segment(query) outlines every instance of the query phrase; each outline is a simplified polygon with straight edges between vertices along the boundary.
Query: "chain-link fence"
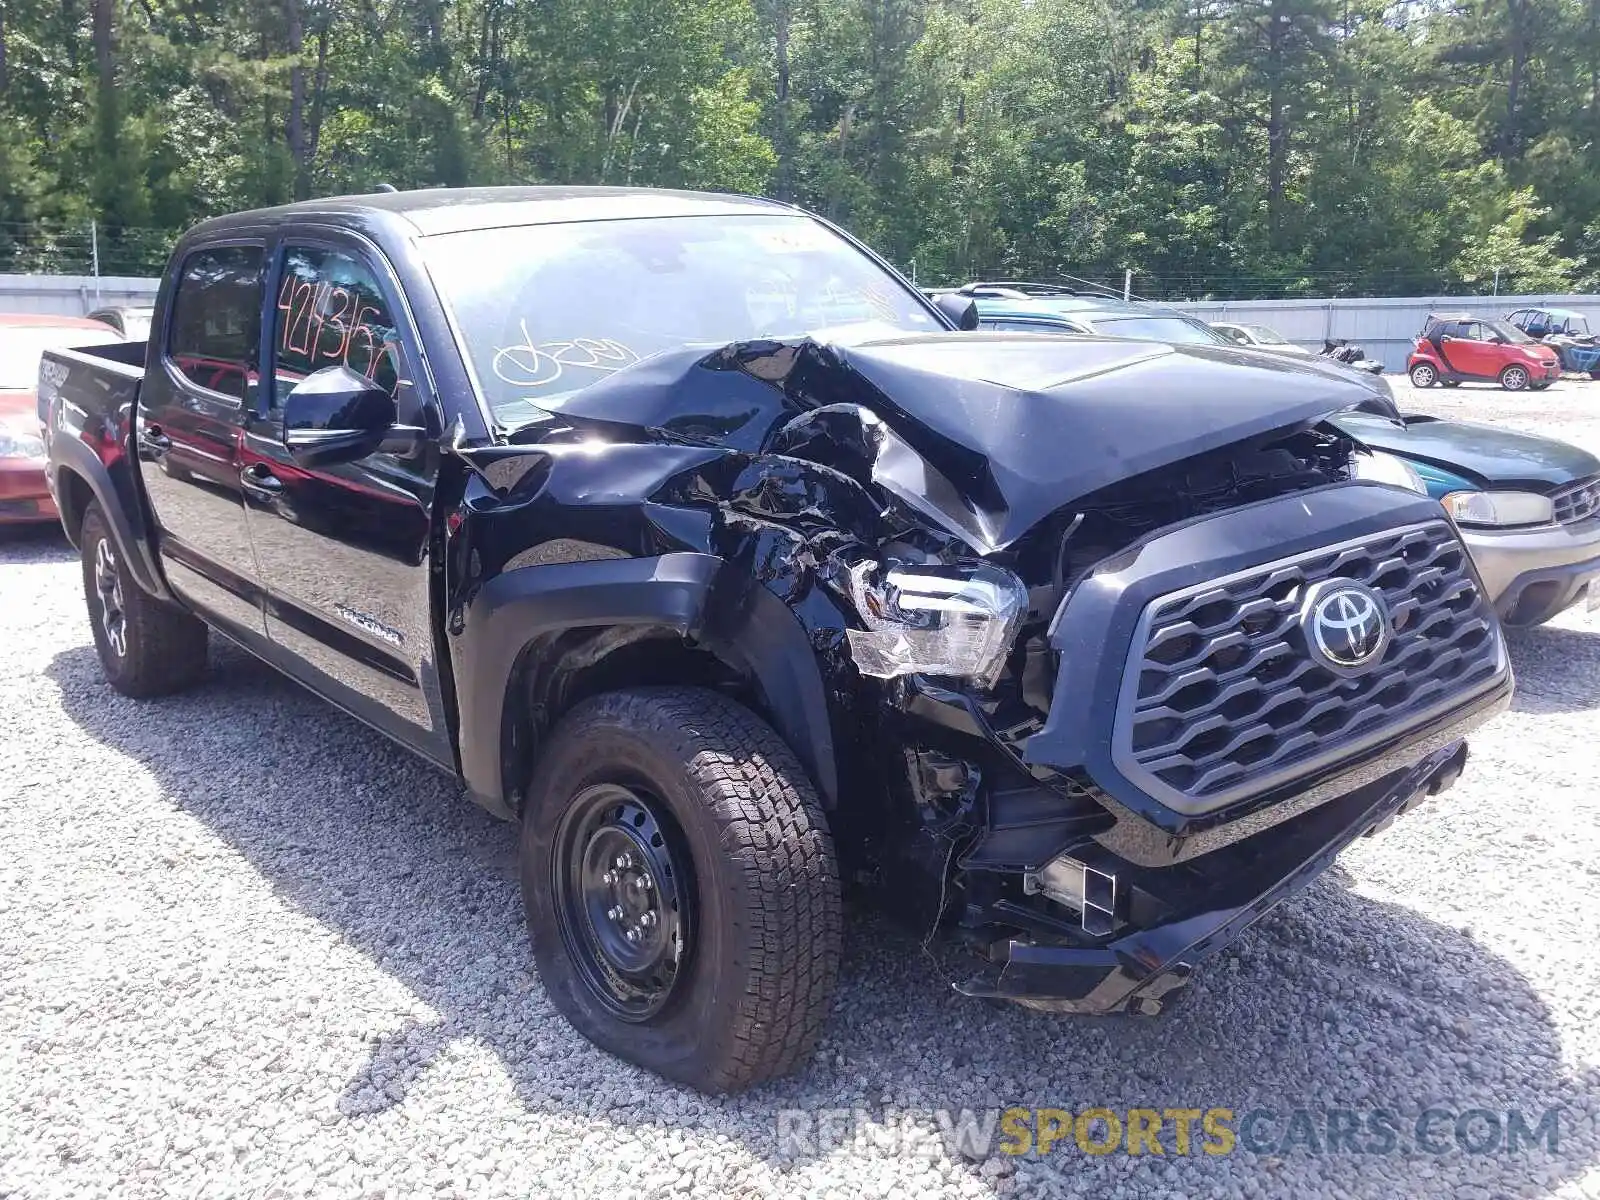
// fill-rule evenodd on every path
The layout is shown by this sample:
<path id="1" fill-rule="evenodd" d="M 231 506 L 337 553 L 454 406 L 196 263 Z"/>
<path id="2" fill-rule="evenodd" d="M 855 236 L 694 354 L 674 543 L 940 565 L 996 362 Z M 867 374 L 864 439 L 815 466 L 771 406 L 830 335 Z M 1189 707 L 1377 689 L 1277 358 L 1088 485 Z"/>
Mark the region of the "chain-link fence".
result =
<path id="1" fill-rule="evenodd" d="M 1523 289 L 1516 268 L 1511 267 L 1471 282 L 1446 272 L 1404 269 L 1352 271 L 1280 272 L 1243 269 L 1156 273 L 1133 272 L 1129 281 L 1121 271 L 1101 272 L 1088 268 L 1082 277 L 1055 271 L 1019 277 L 1014 268 L 973 272 L 974 280 L 1013 280 L 1027 277 L 1030 282 L 1057 285 L 1077 291 L 1121 296 L 1127 283 L 1131 298 L 1176 304 L 1201 301 L 1283 300 L 1431 296 L 1477 297 L 1513 294 Z M 958 286 L 970 280 L 940 279 L 939 286 Z"/>
<path id="2" fill-rule="evenodd" d="M 176 236 L 171 230 L 130 227 L 111 229 L 92 221 L 80 223 L 37 222 L 19 223 L 0 222 L 0 274 L 35 274 L 89 276 L 153 276 L 161 273 Z"/>

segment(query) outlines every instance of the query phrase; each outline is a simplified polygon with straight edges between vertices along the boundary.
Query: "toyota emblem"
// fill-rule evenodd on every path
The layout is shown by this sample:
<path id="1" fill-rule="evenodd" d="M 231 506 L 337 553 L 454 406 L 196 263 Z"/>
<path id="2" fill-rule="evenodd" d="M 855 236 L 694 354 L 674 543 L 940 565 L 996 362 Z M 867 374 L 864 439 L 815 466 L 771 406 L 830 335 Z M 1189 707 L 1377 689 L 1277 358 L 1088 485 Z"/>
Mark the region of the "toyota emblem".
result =
<path id="1" fill-rule="evenodd" d="M 1368 586 L 1343 579 L 1322 581 L 1309 589 L 1302 610 L 1301 621 L 1312 655 L 1324 665 L 1342 673 L 1360 672 L 1374 665 L 1382 656 L 1391 636 L 1390 622 L 1382 596 Z"/>

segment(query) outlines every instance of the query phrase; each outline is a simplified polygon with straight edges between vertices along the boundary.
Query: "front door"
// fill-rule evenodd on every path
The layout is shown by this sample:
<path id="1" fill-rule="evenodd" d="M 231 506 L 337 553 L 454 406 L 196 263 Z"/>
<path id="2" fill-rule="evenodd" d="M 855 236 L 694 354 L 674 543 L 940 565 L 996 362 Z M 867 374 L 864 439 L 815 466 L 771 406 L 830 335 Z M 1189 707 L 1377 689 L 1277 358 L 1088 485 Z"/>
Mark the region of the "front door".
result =
<path id="1" fill-rule="evenodd" d="M 1482 340 L 1484 333 L 1481 323 L 1469 320 L 1448 322 L 1441 326 L 1434 337 L 1434 343 L 1442 361 L 1450 372 L 1461 376 L 1482 377 L 1487 369 L 1486 356 L 1491 346 Z M 1495 372 L 1489 371 L 1491 377 Z"/>
<path id="2" fill-rule="evenodd" d="M 351 463 L 314 467 L 297 464 L 283 444 L 283 402 L 299 381 L 320 368 L 343 364 L 377 382 L 395 397 L 400 423 L 442 429 L 433 400 L 419 380 L 417 343 L 399 317 L 398 289 L 376 252 L 330 233 L 329 240 L 289 243 L 280 249 L 276 301 L 269 328 L 272 381 L 265 404 L 250 419 L 241 451 L 250 528 L 267 593 L 267 633 L 284 651 L 279 665 L 379 728 L 448 767 L 455 763 L 443 707 L 432 628 L 430 533 L 440 453 L 432 443 L 410 458 L 378 452 Z"/>
<path id="3" fill-rule="evenodd" d="M 263 304 L 264 246 L 243 244 L 206 247 L 190 253 L 180 265 L 166 329 L 152 339 L 151 360 L 140 390 L 136 440 L 141 473 L 160 533 L 158 541 L 169 586 L 198 610 L 237 633 L 259 637 L 263 632 L 260 582 L 242 503 L 239 444 L 246 411 L 256 403 L 259 383 L 258 346 Z"/>

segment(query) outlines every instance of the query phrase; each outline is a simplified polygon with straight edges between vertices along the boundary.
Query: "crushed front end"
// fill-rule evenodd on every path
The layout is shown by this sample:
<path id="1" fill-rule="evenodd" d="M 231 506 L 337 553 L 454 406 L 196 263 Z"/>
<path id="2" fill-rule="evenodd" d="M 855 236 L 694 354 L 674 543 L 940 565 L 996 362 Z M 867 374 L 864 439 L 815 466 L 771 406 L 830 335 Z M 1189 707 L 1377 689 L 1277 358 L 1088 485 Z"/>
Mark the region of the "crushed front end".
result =
<path id="1" fill-rule="evenodd" d="M 751 592 L 776 596 L 798 624 L 808 661 L 734 693 L 777 719 L 815 662 L 819 720 L 778 722 L 779 728 L 825 732 L 808 761 L 827 800 L 842 871 L 924 931 L 954 934 L 978 955 L 961 991 L 1073 1012 L 1155 1011 L 1198 963 L 1323 870 L 1346 845 L 1454 783 L 1466 759 L 1464 732 L 1508 703 L 1513 683 L 1500 628 L 1470 559 L 1438 503 L 1409 490 L 1396 460 L 1366 453 L 1326 418 L 1355 406 L 1394 415 L 1380 388 L 1355 373 L 1212 347 L 1171 347 L 1126 341 L 944 333 L 844 347 L 807 341 L 751 343 L 661 356 L 584 390 L 506 449 L 560 515 L 564 540 L 580 525 L 634 556 L 695 549 L 724 563 L 698 644 L 712 649 L 752 623 Z"/>
<path id="2" fill-rule="evenodd" d="M 983 960 L 958 990 L 1073 1013 L 1158 1012 L 1168 993 L 1258 917 L 1318 876 L 1347 845 L 1452 785 L 1466 762 L 1465 732 L 1509 703 L 1512 680 L 1499 626 L 1463 546 L 1435 503 L 1381 486 L 1346 483 L 1300 488 L 1156 529 L 1097 561 L 1064 587 L 1052 610 L 1030 614 L 1001 679 L 988 693 L 909 676 L 892 681 L 906 748 L 905 810 L 920 815 L 882 843 L 890 894 L 919 895 L 926 913 L 935 879 L 942 895 L 931 906 Z"/>

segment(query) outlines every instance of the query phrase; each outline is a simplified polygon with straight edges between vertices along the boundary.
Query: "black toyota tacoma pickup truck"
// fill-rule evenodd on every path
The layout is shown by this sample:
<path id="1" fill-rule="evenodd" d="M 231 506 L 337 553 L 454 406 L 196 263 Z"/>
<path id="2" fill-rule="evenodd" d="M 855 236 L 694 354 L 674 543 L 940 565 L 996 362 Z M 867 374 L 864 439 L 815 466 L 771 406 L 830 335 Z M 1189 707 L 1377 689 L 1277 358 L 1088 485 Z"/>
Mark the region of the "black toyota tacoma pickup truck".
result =
<path id="1" fill-rule="evenodd" d="M 1155 1012 L 1195 966 L 1327 866 L 1344 846 L 1453 783 L 1465 763 L 1464 731 L 1508 702 L 1513 682 L 1499 626 L 1457 534 L 1436 502 L 1386 483 L 1400 474 L 1324 420 L 1352 406 L 1392 412 L 1364 376 L 1225 348 L 971 331 L 970 301 L 932 302 L 840 230 L 788 206 L 736 197 L 605 189 L 493 189 L 402 193 L 314 201 L 208 221 L 183 237 L 161 282 L 150 343 L 47 353 L 40 374 L 52 488 L 81 559 L 93 636 L 111 686 L 132 697 L 171 692 L 201 677 L 213 629 L 461 780 L 480 805 L 521 825 L 521 881 L 537 967 L 551 1000 L 585 1036 L 614 1053 L 706 1090 L 734 1089 L 802 1065 L 827 1015 L 839 960 L 841 888 L 855 887 L 973 951 L 960 992 L 1072 1013 Z"/>

